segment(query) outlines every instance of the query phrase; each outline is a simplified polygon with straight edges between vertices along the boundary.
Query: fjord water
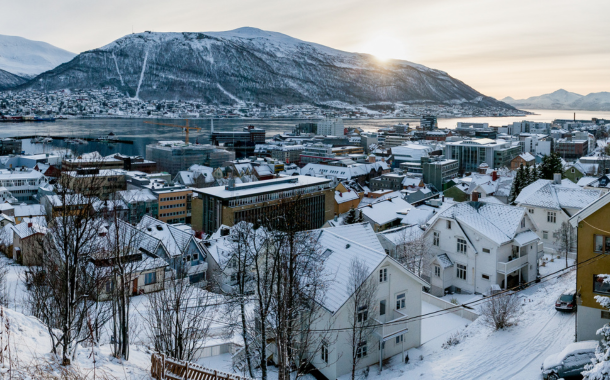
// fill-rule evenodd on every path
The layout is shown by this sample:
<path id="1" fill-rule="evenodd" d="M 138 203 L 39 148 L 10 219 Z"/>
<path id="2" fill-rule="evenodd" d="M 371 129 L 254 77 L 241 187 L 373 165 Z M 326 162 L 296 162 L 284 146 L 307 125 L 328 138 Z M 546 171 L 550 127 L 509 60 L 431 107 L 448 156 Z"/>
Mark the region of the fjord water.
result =
<path id="1" fill-rule="evenodd" d="M 104 155 L 115 153 L 134 155 L 145 155 L 145 146 L 156 141 L 185 139 L 182 129 L 145 124 L 143 119 L 101 119 L 72 119 L 33 123 L 28 122 L 16 123 L 0 123 L 0 137 L 41 136 L 56 136 L 90 138 L 105 136 L 112 131 L 120 140 L 132 140 L 134 144 L 114 144 L 91 142 L 85 145 L 67 145 L 63 140 L 56 140 L 49 144 L 31 144 L 28 138 L 23 141 L 23 150 L 27 153 L 38 153 L 49 152 L 56 149 L 68 147 L 79 153 L 97 151 Z M 576 111 L 576 119 L 589 120 L 594 117 L 610 119 L 610 112 L 551 110 L 528 110 L 535 114 L 522 117 L 492 117 L 450 118 L 438 119 L 439 128 L 455 128 L 458 122 L 487 122 L 491 126 L 500 126 L 523 120 L 549 122 L 555 119 L 571 119 Z M 301 122 L 315 122 L 315 120 L 285 119 L 214 119 L 214 127 L 216 131 L 224 131 L 241 130 L 244 126 L 251 125 L 266 129 L 268 139 L 276 134 L 292 131 L 295 125 Z M 374 131 L 381 127 L 393 125 L 400 122 L 415 125 L 419 123 L 419 119 L 344 119 L 346 127 L 359 127 L 366 131 Z M 201 131 L 191 131 L 190 136 L 191 142 L 208 143 L 210 134 L 210 119 L 189 119 L 189 126 L 201 127 Z M 183 124 L 184 120 L 171 119 L 147 120 L 174 124 Z"/>

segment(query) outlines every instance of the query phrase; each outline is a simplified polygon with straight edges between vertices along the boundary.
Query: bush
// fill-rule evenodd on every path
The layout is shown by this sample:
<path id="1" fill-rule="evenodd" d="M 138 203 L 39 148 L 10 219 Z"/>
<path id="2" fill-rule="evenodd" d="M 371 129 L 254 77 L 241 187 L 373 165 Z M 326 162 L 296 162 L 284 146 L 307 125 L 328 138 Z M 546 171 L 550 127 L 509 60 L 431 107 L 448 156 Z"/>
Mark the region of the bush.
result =
<path id="1" fill-rule="evenodd" d="M 454 297 L 453 296 L 450 300 L 450 304 L 451 303 L 455 305 L 459 305 L 459 301 Z"/>
<path id="2" fill-rule="evenodd" d="M 513 293 L 505 293 L 491 297 L 481 306 L 481 316 L 484 322 L 496 330 L 511 326 L 515 324 L 520 310 L 520 303 L 518 297 Z"/>
<path id="3" fill-rule="evenodd" d="M 468 336 L 465 332 L 459 331 L 457 332 L 452 334 L 448 337 L 447 341 L 443 343 L 441 347 L 444 349 L 447 349 L 458 344 L 465 338 Z"/>

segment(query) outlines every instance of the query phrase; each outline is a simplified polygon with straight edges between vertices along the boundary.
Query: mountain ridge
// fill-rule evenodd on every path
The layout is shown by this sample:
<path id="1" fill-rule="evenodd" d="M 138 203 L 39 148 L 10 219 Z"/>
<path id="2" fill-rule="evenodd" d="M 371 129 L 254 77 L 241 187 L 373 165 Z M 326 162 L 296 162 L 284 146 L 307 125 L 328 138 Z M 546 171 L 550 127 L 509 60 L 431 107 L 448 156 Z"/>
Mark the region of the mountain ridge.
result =
<path id="1" fill-rule="evenodd" d="M 22 78 L 30 79 L 38 75 L 72 59 L 76 54 L 67 51 L 45 42 L 31 40 L 21 37 L 16 36 L 0 35 L 0 69 L 8 72 Z"/>
<path id="2" fill-rule="evenodd" d="M 533 96 L 526 99 L 514 99 L 510 97 L 505 97 L 502 101 L 518 108 L 543 109 L 564 110 L 578 110 L 601 111 L 610 111 L 610 92 L 600 92 L 583 95 L 561 89 L 550 93 L 537 96 Z"/>
<path id="3" fill-rule="evenodd" d="M 280 33 L 247 27 L 224 32 L 182 32 L 160 33 L 147 32 L 127 35 L 99 48 L 83 52 L 70 61 L 40 75 L 20 87 L 20 89 L 55 90 L 66 88 L 77 89 L 95 89 L 111 85 L 130 96 L 150 100 L 203 100 L 210 103 L 229 104 L 251 102 L 273 104 L 322 103 L 335 100 L 359 104 L 387 101 L 429 101 L 453 104 L 466 103 L 478 106 L 493 106 L 512 109 L 512 107 L 480 93 L 464 83 L 442 71 L 429 68 L 412 62 L 397 60 L 382 62 L 367 54 L 345 52 L 318 44 L 300 40 Z"/>

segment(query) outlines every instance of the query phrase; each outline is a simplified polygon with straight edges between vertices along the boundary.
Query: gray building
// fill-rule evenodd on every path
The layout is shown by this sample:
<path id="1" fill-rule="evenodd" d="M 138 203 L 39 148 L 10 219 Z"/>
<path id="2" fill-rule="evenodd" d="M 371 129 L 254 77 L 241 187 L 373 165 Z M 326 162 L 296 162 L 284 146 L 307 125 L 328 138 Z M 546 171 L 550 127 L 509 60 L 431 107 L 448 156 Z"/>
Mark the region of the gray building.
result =
<path id="1" fill-rule="evenodd" d="M 431 184 L 438 190 L 444 190 L 444 184 L 448 181 L 458 176 L 459 168 L 459 162 L 454 159 L 446 159 L 432 160 L 428 157 L 422 157 L 422 167 L 424 183 Z"/>
<path id="2" fill-rule="evenodd" d="M 235 158 L 235 153 L 207 144 L 203 145 L 197 144 L 186 144 L 181 141 L 161 141 L 156 144 L 150 144 L 146 146 L 146 159 L 157 162 L 158 164 L 158 170 L 167 172 L 174 176 L 180 171 L 188 170 L 193 164 L 204 165 L 214 168 L 220 167 L 224 162 L 234 160 Z"/>
<path id="3" fill-rule="evenodd" d="M 404 175 L 393 173 L 387 173 L 375 178 L 371 179 L 369 183 L 369 187 L 372 191 L 385 190 L 390 190 L 397 191 L 403 189 L 402 183 L 406 175 Z"/>
<path id="4" fill-rule="evenodd" d="M 510 162 L 517 156 L 522 153 L 522 149 L 518 142 L 514 144 L 510 141 L 483 138 L 479 139 L 465 140 L 454 142 L 447 142 L 444 151 L 446 159 L 450 159 L 457 160 L 459 164 L 459 170 L 468 171 L 473 171 L 477 170 L 481 163 L 485 163 L 494 168 L 510 167 Z"/>
<path id="5" fill-rule="evenodd" d="M 0 139 L 0 155 L 19 154 L 22 152 L 22 141 L 20 140 L 9 138 L 4 138 Z"/>

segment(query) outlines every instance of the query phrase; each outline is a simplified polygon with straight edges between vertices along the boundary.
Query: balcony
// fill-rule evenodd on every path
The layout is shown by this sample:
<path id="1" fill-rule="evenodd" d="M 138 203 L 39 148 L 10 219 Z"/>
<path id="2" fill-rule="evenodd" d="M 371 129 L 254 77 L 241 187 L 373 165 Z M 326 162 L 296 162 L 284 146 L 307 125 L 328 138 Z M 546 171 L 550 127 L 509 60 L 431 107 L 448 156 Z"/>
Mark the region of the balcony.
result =
<path id="1" fill-rule="evenodd" d="M 509 274 L 519 269 L 528 265 L 528 258 L 526 254 L 521 257 L 515 258 L 507 262 L 497 262 L 497 272 L 503 274 Z"/>
<path id="2" fill-rule="evenodd" d="M 382 326 L 375 332 L 377 336 L 379 336 L 380 340 L 384 342 L 394 338 L 399 335 L 401 335 L 408 332 L 407 320 L 408 316 L 405 314 L 397 310 L 391 310 L 386 317 L 386 321 L 382 322 L 376 319 L 375 321 Z"/>

